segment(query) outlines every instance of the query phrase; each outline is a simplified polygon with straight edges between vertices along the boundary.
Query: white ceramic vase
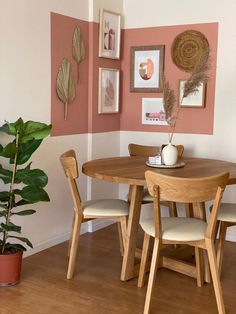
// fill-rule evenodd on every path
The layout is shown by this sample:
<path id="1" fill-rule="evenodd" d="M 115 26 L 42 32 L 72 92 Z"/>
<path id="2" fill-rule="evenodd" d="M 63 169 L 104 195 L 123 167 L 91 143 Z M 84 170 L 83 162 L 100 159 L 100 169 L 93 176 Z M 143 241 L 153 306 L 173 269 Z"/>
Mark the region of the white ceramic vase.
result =
<path id="1" fill-rule="evenodd" d="M 163 161 L 165 165 L 170 165 L 168 166 L 175 165 L 177 162 L 178 156 L 178 152 L 176 147 L 170 143 L 164 147 L 162 151 L 162 161 Z"/>

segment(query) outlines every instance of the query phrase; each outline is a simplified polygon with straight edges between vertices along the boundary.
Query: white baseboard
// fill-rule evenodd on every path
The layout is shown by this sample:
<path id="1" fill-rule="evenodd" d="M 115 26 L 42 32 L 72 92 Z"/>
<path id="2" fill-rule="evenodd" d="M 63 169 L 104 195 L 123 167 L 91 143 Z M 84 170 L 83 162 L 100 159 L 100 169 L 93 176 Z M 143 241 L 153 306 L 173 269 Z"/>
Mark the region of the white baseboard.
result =
<path id="1" fill-rule="evenodd" d="M 23 256 L 24 258 L 28 256 L 32 255 L 44 250 L 61 243 L 69 240 L 70 236 L 70 232 L 63 234 L 44 242 L 37 245 L 32 249 L 27 250 L 24 254 Z M 100 219 L 96 219 L 82 224 L 80 234 L 83 234 L 89 232 L 94 232 L 98 230 L 106 227 L 114 223 L 113 221 L 102 220 Z"/>
<path id="2" fill-rule="evenodd" d="M 70 236 L 70 234 L 69 232 L 58 236 L 54 238 L 39 244 L 32 249 L 30 249 L 25 252 L 24 253 L 23 258 L 37 253 L 44 250 L 61 243 L 69 240 Z M 83 223 L 81 227 L 81 231 L 80 234 L 84 234 L 84 233 L 88 232 L 88 223 Z"/>
<path id="3" fill-rule="evenodd" d="M 88 224 L 88 232 L 94 232 L 98 230 L 106 227 L 110 225 L 116 223 L 113 221 L 99 219 L 95 219 L 97 220 L 89 221 Z"/>
<path id="4" fill-rule="evenodd" d="M 236 236 L 235 236 L 230 235 L 226 236 L 226 239 L 227 241 L 236 242 Z"/>

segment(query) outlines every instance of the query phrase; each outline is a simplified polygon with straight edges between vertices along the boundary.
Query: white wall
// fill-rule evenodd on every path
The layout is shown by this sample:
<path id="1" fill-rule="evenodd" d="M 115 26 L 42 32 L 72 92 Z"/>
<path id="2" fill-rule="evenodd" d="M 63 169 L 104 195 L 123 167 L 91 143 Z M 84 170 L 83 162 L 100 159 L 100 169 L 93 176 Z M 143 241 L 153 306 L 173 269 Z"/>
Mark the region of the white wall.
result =
<path id="1" fill-rule="evenodd" d="M 114 1 L 108 0 L 89 0 L 90 2 L 90 12 L 89 19 L 90 21 L 99 22 L 99 12 L 100 8 L 103 8 L 110 11 L 118 13 L 122 15 L 123 15 L 123 0 L 119 0 Z"/>
<path id="2" fill-rule="evenodd" d="M 174 140 L 176 144 L 185 144 L 185 154 L 191 156 L 199 156 L 226 160 L 236 162 L 236 143 L 234 137 L 236 133 L 236 95 L 235 91 L 236 73 L 236 21 L 235 17 L 236 11 L 236 0 L 229 0 L 226 2 L 219 0 L 200 0 L 196 2 L 187 0 L 177 1 L 167 0 L 163 1 L 153 0 L 142 1 L 128 0 L 124 0 L 125 28 L 134 28 L 188 24 L 214 22 L 219 22 L 218 52 L 217 61 L 215 109 L 214 122 L 214 135 L 176 134 Z M 131 142 L 147 144 L 162 144 L 167 142 L 167 134 L 163 133 L 129 132 L 121 132 L 121 154 L 124 155 L 128 154 L 127 145 Z M 231 202 L 236 202 L 236 197 L 235 186 L 227 187 L 225 195 L 225 200 Z M 236 240 L 236 228 L 230 228 L 228 234 Z M 122 197 L 126 192 L 123 186 L 119 192 Z"/>
<path id="3" fill-rule="evenodd" d="M 25 120 L 33 120 L 50 123 L 51 99 L 51 62 L 50 43 L 51 39 L 50 28 L 50 11 L 88 21 L 90 8 L 94 1 L 80 0 L 43 0 L 39 1 L 31 0 L 0 0 L 0 125 L 6 120 L 13 122 L 20 116 Z M 37 214 L 27 217 L 19 217 L 18 221 L 23 230 L 23 235 L 29 238 L 35 247 L 34 251 L 29 250 L 27 255 L 67 239 L 71 228 L 72 204 L 68 186 L 58 159 L 59 155 L 66 150 L 72 148 L 76 150 L 80 167 L 88 158 L 109 154 L 109 149 L 113 144 L 114 154 L 119 155 L 119 132 L 88 135 L 87 134 L 67 136 L 51 137 L 44 141 L 37 152 L 33 156 L 33 167 L 43 168 L 49 177 L 49 183 L 46 189 L 51 199 L 51 203 L 40 203 L 33 206 L 37 210 Z M 79 188 L 83 199 L 94 194 L 105 195 L 107 190 L 99 188 L 99 194 L 94 184 L 87 189 L 87 178 L 81 174 L 79 182 Z M 96 5 L 93 9 L 94 15 L 98 16 L 99 1 L 95 0 Z M 109 193 L 117 195 L 118 187 L 110 187 Z M 116 4 L 116 9 L 122 10 L 123 1 L 119 0 Z M 4 189 L 0 182 L 0 190 Z M 101 1 L 104 6 L 106 1 Z"/>

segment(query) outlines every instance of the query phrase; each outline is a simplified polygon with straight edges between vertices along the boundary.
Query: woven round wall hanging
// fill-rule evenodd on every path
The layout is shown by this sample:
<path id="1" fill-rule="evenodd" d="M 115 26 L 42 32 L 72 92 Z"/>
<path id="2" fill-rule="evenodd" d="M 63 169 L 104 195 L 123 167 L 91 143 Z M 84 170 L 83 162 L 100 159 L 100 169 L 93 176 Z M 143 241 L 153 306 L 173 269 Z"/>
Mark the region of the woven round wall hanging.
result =
<path id="1" fill-rule="evenodd" d="M 173 41 L 171 49 L 172 59 L 176 66 L 182 70 L 189 72 L 189 71 L 193 70 L 194 67 L 199 58 L 204 51 L 209 48 L 209 44 L 207 39 L 201 32 L 193 30 L 188 30 L 179 34 Z"/>

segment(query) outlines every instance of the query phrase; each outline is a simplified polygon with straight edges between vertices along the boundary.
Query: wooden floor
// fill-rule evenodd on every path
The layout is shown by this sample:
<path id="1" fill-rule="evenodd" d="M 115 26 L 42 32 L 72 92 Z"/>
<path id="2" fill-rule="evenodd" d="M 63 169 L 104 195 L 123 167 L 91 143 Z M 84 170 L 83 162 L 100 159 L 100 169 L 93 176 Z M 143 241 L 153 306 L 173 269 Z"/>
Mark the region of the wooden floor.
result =
<path id="1" fill-rule="evenodd" d="M 107 228 L 94 233 L 81 236 L 80 247 L 80 256 L 78 256 L 78 265 L 75 278 L 70 281 L 66 279 L 67 260 L 66 256 L 67 248 L 67 242 L 24 259 L 21 283 L 13 287 L 0 288 L 0 314 L 91 314 L 111 314 L 115 313 L 124 314 L 135 314 L 142 313 L 146 288 L 137 288 L 137 279 L 122 283 L 119 279 L 121 264 L 121 259 L 119 255 L 119 245 L 116 224 Z M 161 268 L 158 272 L 154 293 L 151 313 L 170 314 L 212 314 L 217 312 L 213 288 L 210 283 L 199 289 L 196 285 L 196 281 L 186 276 Z M 222 284 L 226 309 L 228 314 L 236 313 L 236 243 L 227 243 L 222 274 Z"/>

